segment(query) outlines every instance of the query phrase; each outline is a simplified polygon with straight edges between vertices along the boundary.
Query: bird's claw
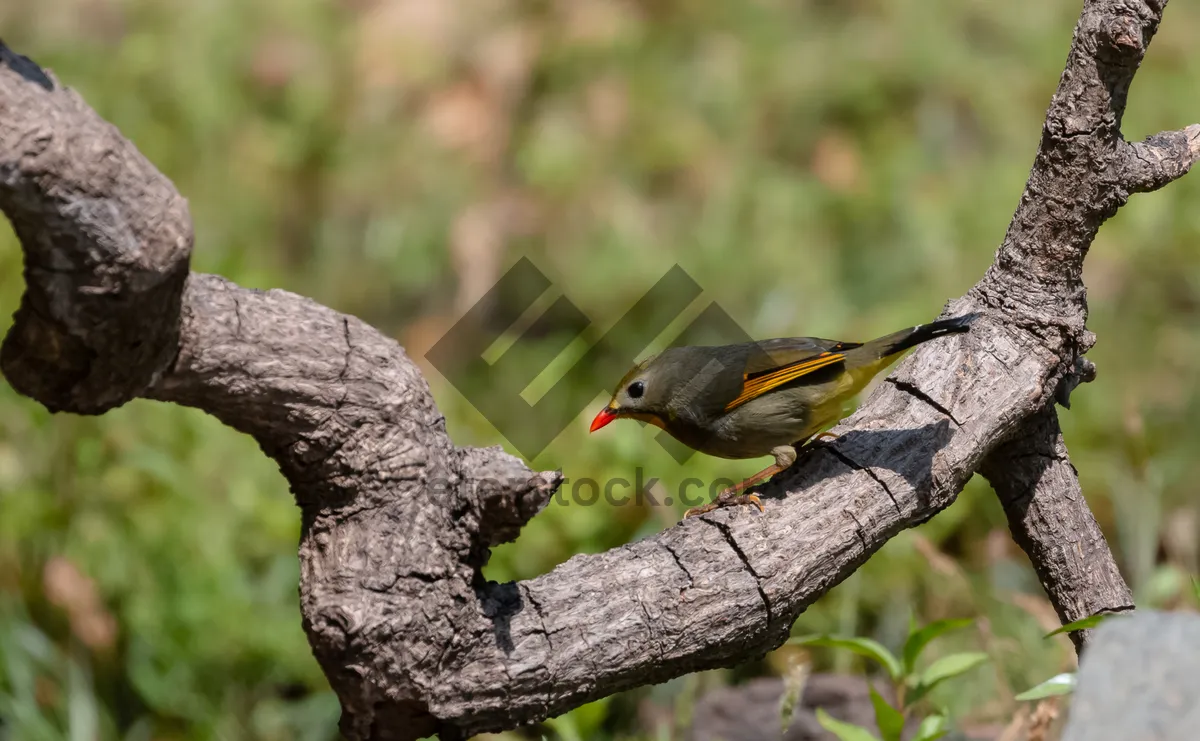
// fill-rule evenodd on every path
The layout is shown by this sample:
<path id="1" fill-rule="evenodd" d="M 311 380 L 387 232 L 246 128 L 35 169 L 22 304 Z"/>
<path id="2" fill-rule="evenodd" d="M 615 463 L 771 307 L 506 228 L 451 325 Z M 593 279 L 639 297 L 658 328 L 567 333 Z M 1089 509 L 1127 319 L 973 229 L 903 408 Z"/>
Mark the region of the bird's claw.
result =
<path id="1" fill-rule="evenodd" d="M 805 458 L 812 453 L 831 444 L 831 442 L 839 438 L 839 436 L 831 432 L 825 431 L 816 435 L 797 448 L 798 455 Z"/>

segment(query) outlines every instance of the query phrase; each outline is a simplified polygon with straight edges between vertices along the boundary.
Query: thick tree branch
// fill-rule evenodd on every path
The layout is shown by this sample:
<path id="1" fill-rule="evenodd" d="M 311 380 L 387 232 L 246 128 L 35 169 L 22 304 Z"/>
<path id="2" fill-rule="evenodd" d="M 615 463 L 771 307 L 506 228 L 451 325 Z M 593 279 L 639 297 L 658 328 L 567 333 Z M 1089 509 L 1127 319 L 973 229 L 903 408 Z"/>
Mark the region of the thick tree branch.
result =
<path id="1" fill-rule="evenodd" d="M 214 276 L 185 275 L 191 228 L 182 201 L 168 182 L 54 78 L 5 49 L 0 56 L 0 203 L 26 249 L 28 293 L 4 347 L 3 370 L 16 387 L 53 409 L 96 413 L 138 395 L 199 407 L 255 437 L 286 475 L 302 512 L 302 613 L 314 652 L 342 701 L 344 732 L 352 739 L 411 739 L 434 732 L 453 737 L 539 720 L 616 691 L 701 669 L 739 663 L 779 646 L 797 615 L 902 529 L 924 522 L 950 503 L 997 442 L 1012 439 L 1075 378 L 1079 356 L 1089 347 L 1081 263 L 1097 228 L 1135 191 L 1159 185 L 1187 170 L 1197 154 L 1173 140 L 1130 147 L 1118 133 L 1126 90 L 1161 16 L 1160 2 L 1089 0 L 1083 10 L 1028 184 L 993 266 L 974 289 L 947 307 L 947 313 L 983 312 L 971 333 L 920 347 L 839 431 L 841 439 L 763 489 L 767 513 L 724 510 L 682 523 L 657 536 L 598 555 L 575 557 L 543 577 L 516 584 L 486 583 L 478 573 L 490 546 L 509 539 L 545 504 L 558 481 L 557 474 L 535 474 L 497 449 L 461 449 L 451 444 L 425 382 L 399 346 L 362 323 L 289 293 L 247 291 Z M 1075 512 L 1086 511 L 1080 498 L 1066 499 Z"/>
<path id="2" fill-rule="evenodd" d="M 192 227 L 186 203 L 171 184 L 110 124 L 102 120 L 75 92 L 62 88 L 30 61 L 0 45 L 0 111 L 0 204 L 25 248 L 26 292 L 0 354 L 0 366 L 13 387 L 55 410 L 99 414 L 139 396 L 170 360 L 176 350 L 180 299 L 192 245 Z"/>
<path id="3" fill-rule="evenodd" d="M 1159 134 L 1138 145 L 1128 145 L 1121 136 L 1120 127 L 1130 84 L 1161 19 L 1166 0 L 1086 0 L 1074 33 L 1064 72 L 1048 109 L 1039 147 L 1025 190 L 995 260 L 976 289 L 989 304 L 1010 313 L 1019 324 L 1025 314 L 1059 315 L 1061 326 L 1081 342 L 1080 353 L 1090 348 L 1091 339 L 1081 328 L 1087 312 L 1082 277 L 1083 260 L 1099 226 L 1125 203 L 1130 193 L 1152 190 L 1187 172 L 1197 158 L 1193 125 L 1182 132 Z M 1177 159 L 1168 161 L 1168 151 Z M 1147 157 L 1147 146 L 1155 152 Z"/>
<path id="4" fill-rule="evenodd" d="M 1105 539 L 1082 494 L 1076 469 L 1069 460 L 1055 409 L 1051 406 L 1027 420 L 1013 440 L 994 450 L 981 467 L 980 472 L 991 481 L 1004 507 L 1015 540 L 1028 555 L 1050 600 L 1063 624 L 1104 612 L 1119 612 L 1133 609 L 1132 595 L 1121 575 Z M 1085 647 L 1093 631 L 1083 630 L 1069 634 L 1080 652 Z"/>

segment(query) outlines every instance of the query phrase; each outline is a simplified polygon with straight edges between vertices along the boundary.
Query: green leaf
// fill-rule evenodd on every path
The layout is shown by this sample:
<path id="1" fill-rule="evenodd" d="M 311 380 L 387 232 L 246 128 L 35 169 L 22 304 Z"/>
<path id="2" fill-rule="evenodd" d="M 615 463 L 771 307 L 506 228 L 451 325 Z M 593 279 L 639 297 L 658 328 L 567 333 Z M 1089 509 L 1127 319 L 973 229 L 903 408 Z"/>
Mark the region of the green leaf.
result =
<path id="1" fill-rule="evenodd" d="M 1200 577 L 1192 577 L 1192 583 L 1194 595 L 1197 602 L 1200 603 Z"/>
<path id="2" fill-rule="evenodd" d="M 816 714 L 819 724 L 828 731 L 832 733 L 841 741 L 880 741 L 867 730 L 859 726 L 834 719 L 822 708 L 818 708 Z"/>
<path id="3" fill-rule="evenodd" d="M 912 673 L 915 669 L 917 658 L 929 642 L 945 633 L 966 627 L 973 623 L 973 619 L 969 618 L 936 621 L 915 631 L 911 631 L 903 648 L 903 663 L 905 674 Z"/>
<path id="4" fill-rule="evenodd" d="M 1119 615 L 1119 613 L 1101 613 L 1065 624 L 1057 629 L 1046 634 L 1044 638 L 1049 638 L 1055 635 L 1080 630 L 1092 628 L 1107 620 L 1112 617 Z"/>
<path id="5" fill-rule="evenodd" d="M 1019 701 L 1030 701 L 1058 695 L 1063 695 L 1072 693 L 1076 685 L 1077 678 L 1075 673 L 1069 672 L 1057 675 L 1017 695 L 1015 699 Z"/>
<path id="6" fill-rule="evenodd" d="M 880 731 L 883 741 L 900 741 L 905 722 L 904 714 L 893 707 L 871 685 L 870 690 L 870 698 L 875 711 L 876 723 Z"/>
<path id="7" fill-rule="evenodd" d="M 813 635 L 793 639 L 788 642 L 797 645 L 843 648 L 871 659 L 881 664 L 891 677 L 898 680 L 903 677 L 903 669 L 899 660 L 881 644 L 869 638 L 849 637 L 843 637 L 827 635 Z"/>
<path id="8" fill-rule="evenodd" d="M 947 718 L 943 715 L 934 714 L 925 718 L 918 727 L 917 734 L 913 741 L 936 741 L 944 736 L 948 733 L 947 722 Z"/>
<path id="9" fill-rule="evenodd" d="M 986 653 L 978 652 L 963 652 L 948 655 L 941 658 L 936 661 L 922 673 L 916 685 L 910 702 L 914 702 L 923 697 L 936 686 L 945 680 L 958 676 L 987 661 L 989 657 Z"/>

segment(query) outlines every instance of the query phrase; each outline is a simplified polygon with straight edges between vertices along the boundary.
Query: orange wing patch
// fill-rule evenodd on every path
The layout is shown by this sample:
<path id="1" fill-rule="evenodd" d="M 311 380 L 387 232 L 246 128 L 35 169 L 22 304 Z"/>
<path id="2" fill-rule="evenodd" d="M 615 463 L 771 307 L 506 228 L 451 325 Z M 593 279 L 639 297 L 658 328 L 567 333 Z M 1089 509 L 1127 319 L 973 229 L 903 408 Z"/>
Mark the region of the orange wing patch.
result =
<path id="1" fill-rule="evenodd" d="M 773 389 L 821 369 L 842 362 L 845 356 L 840 353 L 825 352 L 809 359 L 781 367 L 761 375 L 755 374 L 753 378 L 745 374 L 742 393 L 725 407 L 726 412 Z"/>

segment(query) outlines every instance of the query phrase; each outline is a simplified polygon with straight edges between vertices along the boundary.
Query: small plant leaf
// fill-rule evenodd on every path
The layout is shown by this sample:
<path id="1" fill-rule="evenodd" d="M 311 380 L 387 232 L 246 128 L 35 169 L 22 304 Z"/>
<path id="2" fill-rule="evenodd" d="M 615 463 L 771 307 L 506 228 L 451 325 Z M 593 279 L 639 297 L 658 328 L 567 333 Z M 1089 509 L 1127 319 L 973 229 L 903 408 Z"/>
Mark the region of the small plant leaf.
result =
<path id="1" fill-rule="evenodd" d="M 818 708 L 816 714 L 818 722 L 823 728 L 832 733 L 841 741 L 880 741 L 866 729 L 859 726 L 834 719 L 822 708 Z"/>
<path id="2" fill-rule="evenodd" d="M 937 714 L 926 717 L 921 723 L 918 728 L 916 736 L 913 741 L 936 741 L 944 736 L 948 733 L 947 722 L 946 716 Z"/>
<path id="3" fill-rule="evenodd" d="M 1192 585 L 1195 599 L 1200 604 L 1200 577 L 1192 577 Z"/>
<path id="4" fill-rule="evenodd" d="M 1058 695 L 1063 695 L 1072 693 L 1076 685 L 1076 674 L 1072 672 L 1057 675 L 1015 696 L 1017 701 L 1032 701 Z"/>
<path id="5" fill-rule="evenodd" d="M 966 627 L 973 623 L 973 618 L 941 620 L 929 624 L 922 628 L 911 631 L 905 643 L 903 650 L 903 664 L 905 673 L 912 673 L 915 669 L 917 658 L 928 643 L 945 633 Z"/>
<path id="6" fill-rule="evenodd" d="M 986 653 L 978 652 L 962 652 L 948 655 L 940 658 L 932 664 L 922 673 L 917 681 L 912 695 L 911 702 L 915 702 L 924 696 L 936 686 L 945 680 L 958 676 L 987 661 L 989 657 Z"/>
<path id="7" fill-rule="evenodd" d="M 883 741 L 900 741 L 905 723 L 905 715 L 890 704 L 871 685 L 870 690 L 870 696 L 875 713 L 876 721 Z"/>
<path id="8" fill-rule="evenodd" d="M 1092 628 L 1112 617 L 1119 615 L 1119 613 L 1101 613 L 1071 622 L 1046 634 L 1045 638 L 1049 638 L 1056 635 L 1080 630 Z"/>
<path id="9" fill-rule="evenodd" d="M 843 637 L 828 635 L 816 635 L 796 638 L 792 639 L 789 643 L 800 645 L 839 648 L 843 648 L 876 661 L 886 670 L 891 678 L 897 680 L 903 677 L 903 669 L 899 660 L 881 644 L 869 638 L 851 637 Z"/>

